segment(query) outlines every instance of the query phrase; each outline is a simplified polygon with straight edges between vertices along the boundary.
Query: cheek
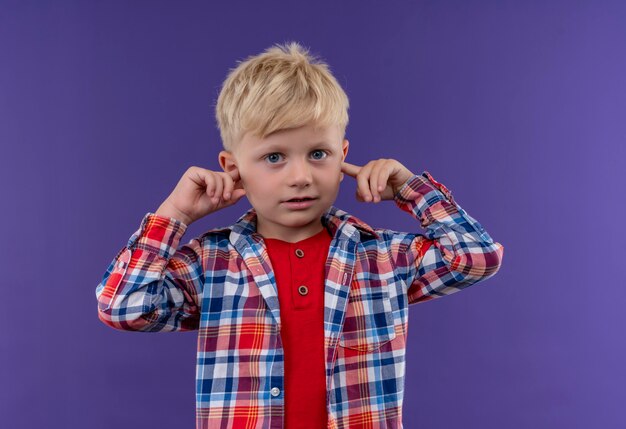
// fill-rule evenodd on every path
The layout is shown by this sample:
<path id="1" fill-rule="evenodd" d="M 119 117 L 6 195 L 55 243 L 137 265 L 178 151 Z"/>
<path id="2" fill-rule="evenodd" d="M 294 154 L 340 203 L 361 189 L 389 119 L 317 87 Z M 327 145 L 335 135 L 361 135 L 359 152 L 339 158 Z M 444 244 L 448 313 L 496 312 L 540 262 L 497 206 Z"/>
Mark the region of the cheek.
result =
<path id="1" fill-rule="evenodd" d="M 250 189 L 254 187 L 252 186 L 255 182 L 254 178 L 258 176 L 258 173 L 255 172 L 255 170 L 248 167 L 244 170 L 239 170 L 240 180 L 245 189 Z"/>
<path id="2" fill-rule="evenodd" d="M 247 192 L 254 193 L 262 193 L 275 190 L 275 178 L 261 170 L 249 170 L 245 172 L 245 174 L 241 175 L 241 181 L 244 188 Z"/>
<path id="3" fill-rule="evenodd" d="M 342 165 L 338 164 L 332 166 L 327 173 L 328 177 L 332 178 L 333 181 L 339 181 L 342 175 L 341 166 Z"/>
<path id="4" fill-rule="evenodd" d="M 341 171 L 338 171 L 334 169 L 332 169 L 325 173 L 323 177 L 324 182 L 327 187 L 331 188 L 338 187 L 341 182 L 342 178 L 342 174 Z"/>

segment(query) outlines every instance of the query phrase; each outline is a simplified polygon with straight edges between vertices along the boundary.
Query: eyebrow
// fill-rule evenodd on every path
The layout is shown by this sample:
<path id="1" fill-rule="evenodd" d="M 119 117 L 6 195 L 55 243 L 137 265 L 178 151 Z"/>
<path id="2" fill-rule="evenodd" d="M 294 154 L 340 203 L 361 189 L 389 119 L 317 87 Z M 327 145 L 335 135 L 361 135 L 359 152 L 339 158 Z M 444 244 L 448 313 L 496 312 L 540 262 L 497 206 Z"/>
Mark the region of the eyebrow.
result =
<path id="1" fill-rule="evenodd" d="M 266 146 L 259 146 L 259 151 L 266 152 L 266 151 L 283 150 L 288 148 L 291 146 L 288 144 L 273 143 Z M 333 149 L 332 145 L 331 145 L 326 141 L 322 141 L 320 142 L 310 143 L 308 146 L 311 148 L 318 148 Z"/>

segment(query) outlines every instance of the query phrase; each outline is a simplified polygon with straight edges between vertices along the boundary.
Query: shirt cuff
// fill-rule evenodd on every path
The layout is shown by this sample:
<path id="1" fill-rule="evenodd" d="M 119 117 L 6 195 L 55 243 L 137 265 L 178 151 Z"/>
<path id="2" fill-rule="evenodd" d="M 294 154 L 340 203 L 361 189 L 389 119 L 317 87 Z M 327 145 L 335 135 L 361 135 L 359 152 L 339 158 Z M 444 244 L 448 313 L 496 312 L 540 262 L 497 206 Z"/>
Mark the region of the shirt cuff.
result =
<path id="1" fill-rule="evenodd" d="M 445 201 L 457 205 L 450 191 L 442 184 L 435 180 L 433 176 L 427 171 L 420 174 L 416 174 L 409 178 L 405 184 L 401 186 L 394 196 L 394 200 L 399 207 L 404 211 L 417 215 L 424 226 L 424 220 L 428 218 L 425 215 L 429 209 L 441 201 Z"/>
<path id="2" fill-rule="evenodd" d="M 168 259 L 176 253 L 179 244 L 188 226 L 183 222 L 174 218 L 157 215 L 149 211 L 142 219 L 140 228 L 132 235 L 127 244 L 127 248 L 131 249 L 140 249 L 157 254 L 163 258 Z"/>

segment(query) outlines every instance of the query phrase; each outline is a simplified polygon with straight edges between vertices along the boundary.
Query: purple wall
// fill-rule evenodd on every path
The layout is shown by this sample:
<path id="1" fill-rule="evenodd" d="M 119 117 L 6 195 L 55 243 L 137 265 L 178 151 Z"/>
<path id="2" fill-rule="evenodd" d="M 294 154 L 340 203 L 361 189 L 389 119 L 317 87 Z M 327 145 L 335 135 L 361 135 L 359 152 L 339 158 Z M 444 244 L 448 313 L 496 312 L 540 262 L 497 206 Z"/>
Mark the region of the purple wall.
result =
<path id="1" fill-rule="evenodd" d="M 624 285 L 624 172 L 626 129 L 626 5 L 617 1 L 526 1 L 312 2 L 171 2 L 3 1 L 0 7 L 0 124 L 2 203 L 2 310 L 0 316 L 0 411 L 3 428 L 193 428 L 196 333 L 142 334 L 115 331 L 98 321 L 95 289 L 111 259 L 138 227 L 144 213 L 156 210 L 189 165 L 218 170 L 219 134 L 214 122 L 214 106 L 222 80 L 237 61 L 279 42 L 298 40 L 327 61 L 351 99 L 348 161 L 360 165 L 379 157 L 398 159 L 414 172 L 429 171 L 452 191 L 456 201 L 506 247 L 503 267 L 495 277 L 464 292 L 411 308 L 404 415 L 404 428 L 626 428 L 625 396 Z M 354 201 L 355 181 L 345 179 L 336 204 L 371 224 L 402 230 L 422 230 L 390 201 L 374 205 Z M 231 224 L 250 205 L 246 200 L 190 226 L 185 241 L 212 227 Z"/>

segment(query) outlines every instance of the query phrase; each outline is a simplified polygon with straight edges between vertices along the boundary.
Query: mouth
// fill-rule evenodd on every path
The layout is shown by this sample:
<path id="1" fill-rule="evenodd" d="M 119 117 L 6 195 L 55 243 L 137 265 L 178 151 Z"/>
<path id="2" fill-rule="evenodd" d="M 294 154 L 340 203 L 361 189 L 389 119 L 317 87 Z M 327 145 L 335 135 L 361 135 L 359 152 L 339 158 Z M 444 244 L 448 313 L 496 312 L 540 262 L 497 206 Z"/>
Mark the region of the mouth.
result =
<path id="1" fill-rule="evenodd" d="M 317 199 L 313 197 L 303 197 L 301 198 L 295 198 L 288 200 L 282 201 L 285 202 L 298 202 L 311 201 Z"/>
<path id="2" fill-rule="evenodd" d="M 313 206 L 315 201 L 318 198 L 308 197 L 301 198 L 295 198 L 281 202 L 289 209 L 292 210 L 302 210 L 307 209 Z"/>

